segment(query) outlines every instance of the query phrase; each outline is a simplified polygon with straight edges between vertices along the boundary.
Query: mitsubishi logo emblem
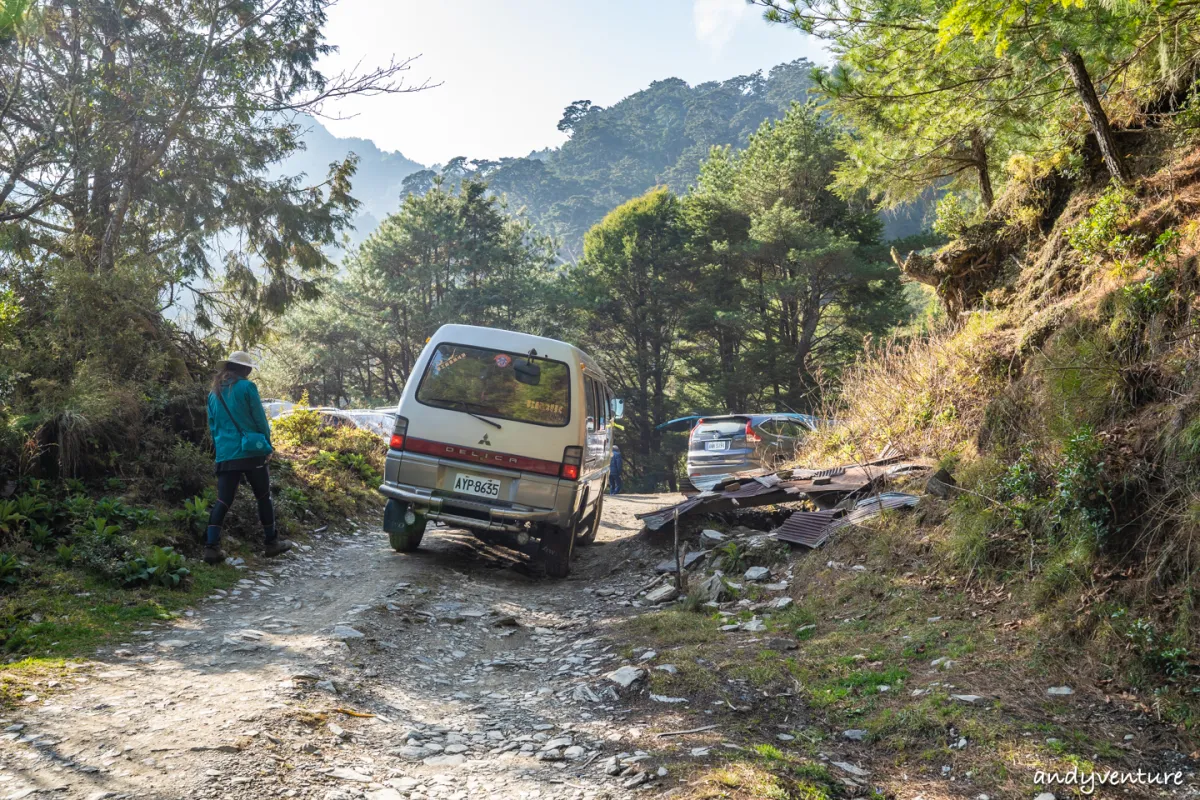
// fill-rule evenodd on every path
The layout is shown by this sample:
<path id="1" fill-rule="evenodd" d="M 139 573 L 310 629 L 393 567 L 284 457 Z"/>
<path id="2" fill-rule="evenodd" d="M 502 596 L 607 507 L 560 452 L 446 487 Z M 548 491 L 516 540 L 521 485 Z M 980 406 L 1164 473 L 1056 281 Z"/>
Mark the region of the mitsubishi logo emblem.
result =
<path id="1" fill-rule="evenodd" d="M 479 439 L 478 445 L 485 445 L 490 447 L 491 443 L 487 434 L 485 434 L 480 441 Z"/>

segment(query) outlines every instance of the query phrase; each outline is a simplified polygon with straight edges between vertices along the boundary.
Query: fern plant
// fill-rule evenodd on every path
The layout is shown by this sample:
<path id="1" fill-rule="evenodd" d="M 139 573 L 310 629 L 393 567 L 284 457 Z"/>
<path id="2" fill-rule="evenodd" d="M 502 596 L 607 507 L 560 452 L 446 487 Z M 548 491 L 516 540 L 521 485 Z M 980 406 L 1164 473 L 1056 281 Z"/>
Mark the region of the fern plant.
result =
<path id="1" fill-rule="evenodd" d="M 195 535 L 208 520 L 208 503 L 204 497 L 196 496 L 184 501 L 182 509 L 175 510 L 172 517 Z"/>
<path id="2" fill-rule="evenodd" d="M 106 517 L 88 517 L 85 526 L 87 532 L 103 540 L 110 539 L 120 533 L 120 527 L 116 525 L 109 525 Z"/>
<path id="3" fill-rule="evenodd" d="M 5 586 L 15 586 L 19 581 L 24 570 L 25 565 L 17 559 L 14 555 L 6 553 L 0 553 L 0 585 Z"/>
<path id="4" fill-rule="evenodd" d="M 40 524 L 33 524 L 29 526 L 28 535 L 28 539 L 32 547 L 37 551 L 41 552 L 48 549 L 54 543 L 54 537 L 52 531 L 48 526 Z"/>
<path id="5" fill-rule="evenodd" d="M 56 549 L 56 559 L 59 564 L 64 567 L 69 566 L 74 562 L 77 555 L 77 548 L 71 545 L 65 544 L 60 544 Z"/>
<path id="6" fill-rule="evenodd" d="M 147 560 L 151 569 L 153 581 L 167 588 L 177 588 L 190 575 L 190 571 L 185 565 L 184 557 L 169 547 L 156 547 L 151 551 Z"/>
<path id="7" fill-rule="evenodd" d="M 122 565 L 121 578 L 126 585 L 133 585 L 143 583 L 153 583 L 169 588 L 178 588 L 191 571 L 184 566 L 184 558 L 170 547 L 156 547 L 147 555 L 131 558 Z"/>
<path id="8" fill-rule="evenodd" d="M 49 519 L 51 508 L 47 502 L 35 494 L 28 493 L 17 496 L 15 500 L 17 511 L 29 522 L 36 520 L 45 521 Z"/>
<path id="9" fill-rule="evenodd" d="M 27 518 L 19 512 L 16 500 L 0 500 L 0 533 L 8 535 L 15 535 L 20 531 Z"/>

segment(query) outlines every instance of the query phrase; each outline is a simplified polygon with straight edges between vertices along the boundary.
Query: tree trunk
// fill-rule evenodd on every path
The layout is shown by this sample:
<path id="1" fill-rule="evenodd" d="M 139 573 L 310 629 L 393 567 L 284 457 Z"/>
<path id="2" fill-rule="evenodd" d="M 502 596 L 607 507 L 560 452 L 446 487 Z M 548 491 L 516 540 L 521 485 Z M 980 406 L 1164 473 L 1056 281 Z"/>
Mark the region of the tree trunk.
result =
<path id="1" fill-rule="evenodd" d="M 978 175 L 981 199 L 985 210 L 990 210 L 994 201 L 994 195 L 989 173 L 989 163 L 985 143 L 981 132 L 977 129 L 972 131 L 971 136 L 972 155 Z"/>
<path id="2" fill-rule="evenodd" d="M 1121 183 L 1127 183 L 1130 177 L 1129 170 L 1122 160 L 1107 116 L 1103 108 L 1082 58 L 1077 51 L 1068 51 L 1063 57 L 1077 91 L 1083 104 L 1105 163 L 1113 179 Z"/>

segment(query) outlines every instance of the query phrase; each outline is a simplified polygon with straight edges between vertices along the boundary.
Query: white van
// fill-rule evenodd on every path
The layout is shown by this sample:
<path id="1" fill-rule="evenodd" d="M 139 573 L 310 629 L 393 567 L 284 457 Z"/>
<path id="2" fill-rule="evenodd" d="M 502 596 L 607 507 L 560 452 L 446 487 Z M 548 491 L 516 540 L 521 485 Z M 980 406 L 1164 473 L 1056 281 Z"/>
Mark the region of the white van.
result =
<path id="1" fill-rule="evenodd" d="M 436 520 L 480 534 L 490 532 L 514 533 L 521 544 L 535 540 L 549 576 L 566 577 L 575 545 L 592 543 L 598 531 L 613 445 L 613 420 L 622 413 L 622 402 L 614 399 L 601 369 L 591 357 L 570 343 L 504 330 L 462 325 L 445 325 L 427 342 L 404 389 L 391 438 L 381 492 L 389 498 L 383 524 L 396 551 L 413 551 L 419 546 L 428 520 Z"/>

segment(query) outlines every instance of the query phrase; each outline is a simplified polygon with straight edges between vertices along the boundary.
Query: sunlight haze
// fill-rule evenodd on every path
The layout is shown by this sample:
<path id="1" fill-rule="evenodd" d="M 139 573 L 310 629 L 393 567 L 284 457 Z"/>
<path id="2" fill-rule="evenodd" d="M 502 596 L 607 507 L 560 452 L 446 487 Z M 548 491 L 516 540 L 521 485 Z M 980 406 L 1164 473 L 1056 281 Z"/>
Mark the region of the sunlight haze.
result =
<path id="1" fill-rule="evenodd" d="M 398 59 L 420 55 L 407 75 L 408 82 L 442 84 L 418 94 L 352 99 L 326 109 L 326 125 L 335 135 L 362 137 L 430 166 L 463 154 L 471 158 L 518 156 L 560 144 L 565 137 L 555 128 L 565 105 L 582 98 L 606 106 L 659 80 L 676 76 L 691 84 L 726 79 L 803 57 L 825 64 L 827 56 L 816 43 L 795 30 L 765 23 L 759 10 L 740 0 L 612 0 L 606 2 L 510 0 L 501 3 L 472 0 L 455 4 L 392 0 L 344 0 L 331 9 L 326 40 L 341 50 L 323 63 L 327 73 L 381 65 L 394 54 Z"/>

